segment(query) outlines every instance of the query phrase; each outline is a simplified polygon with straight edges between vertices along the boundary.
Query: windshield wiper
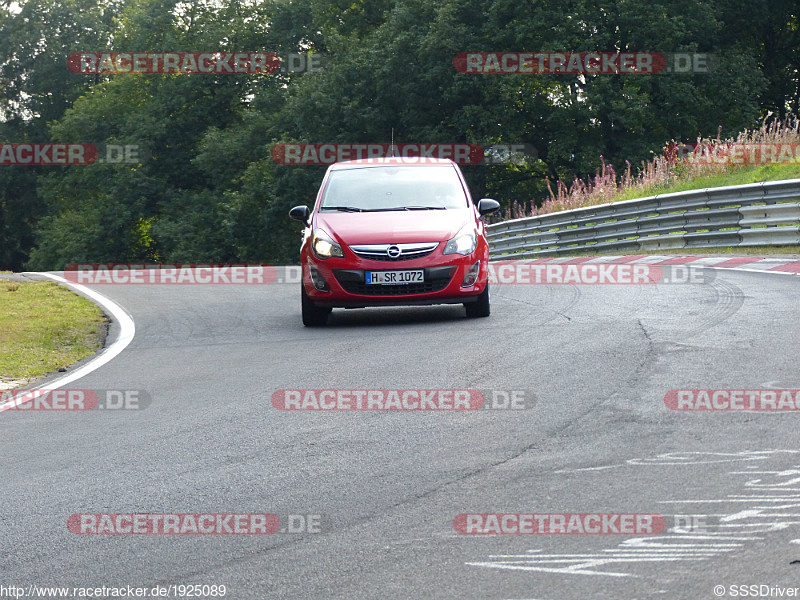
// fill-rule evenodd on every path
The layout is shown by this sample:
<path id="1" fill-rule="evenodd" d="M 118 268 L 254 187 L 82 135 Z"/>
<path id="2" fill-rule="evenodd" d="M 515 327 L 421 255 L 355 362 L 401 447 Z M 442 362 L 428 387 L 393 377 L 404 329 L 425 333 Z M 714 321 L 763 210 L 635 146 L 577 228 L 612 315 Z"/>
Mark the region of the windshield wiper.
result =
<path id="1" fill-rule="evenodd" d="M 405 206 L 386 208 L 361 208 L 349 206 L 324 206 L 319 210 L 328 211 L 326 210 L 335 211 L 333 210 L 344 212 L 375 212 L 398 211 L 425 210 L 445 210 L 447 207 L 439 206 Z"/>
<path id="2" fill-rule="evenodd" d="M 324 206 L 319 210 L 334 210 L 344 212 L 365 212 L 365 209 L 360 208 L 356 207 L 346 206 Z"/>
<path id="3" fill-rule="evenodd" d="M 418 206 L 400 206 L 400 207 L 368 209 L 364 209 L 365 212 L 375 212 L 398 211 L 423 210 L 444 210 L 446 207 Z"/>

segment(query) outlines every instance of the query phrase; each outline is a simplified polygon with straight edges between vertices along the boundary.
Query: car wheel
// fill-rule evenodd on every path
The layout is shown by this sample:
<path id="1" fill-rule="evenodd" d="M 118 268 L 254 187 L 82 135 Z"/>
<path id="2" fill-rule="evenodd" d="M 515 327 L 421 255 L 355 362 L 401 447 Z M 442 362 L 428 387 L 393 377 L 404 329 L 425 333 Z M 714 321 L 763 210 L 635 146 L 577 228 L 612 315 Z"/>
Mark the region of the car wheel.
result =
<path id="1" fill-rule="evenodd" d="M 490 314 L 489 284 L 487 282 L 485 289 L 478 297 L 477 301 L 469 303 L 465 303 L 466 315 L 469 318 L 477 318 L 488 317 Z"/>
<path id="2" fill-rule="evenodd" d="M 319 307 L 310 299 L 305 291 L 304 287 L 301 283 L 301 297 L 302 319 L 304 326 L 311 327 L 317 327 L 326 325 L 328 317 L 332 310 L 330 307 Z"/>

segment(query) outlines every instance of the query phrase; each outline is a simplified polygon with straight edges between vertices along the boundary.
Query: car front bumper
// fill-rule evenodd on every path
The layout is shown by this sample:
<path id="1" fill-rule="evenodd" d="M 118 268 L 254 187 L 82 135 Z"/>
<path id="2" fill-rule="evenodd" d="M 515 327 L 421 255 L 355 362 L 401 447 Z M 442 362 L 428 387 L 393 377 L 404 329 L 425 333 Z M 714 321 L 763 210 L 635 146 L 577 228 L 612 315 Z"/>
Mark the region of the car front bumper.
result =
<path id="1" fill-rule="evenodd" d="M 310 299 L 320 306 L 350 308 L 372 306 L 421 305 L 474 302 L 485 289 L 488 269 L 488 250 L 480 247 L 470 255 L 442 255 L 441 250 L 423 258 L 399 262 L 388 262 L 363 259 L 359 257 L 332 258 L 325 260 L 318 259 L 309 252 L 303 256 L 303 284 Z M 365 271 L 391 271 L 424 270 L 424 281 L 420 283 L 392 284 L 366 284 Z M 479 260 L 480 268 L 475 284 L 462 285 L 469 270 Z"/>

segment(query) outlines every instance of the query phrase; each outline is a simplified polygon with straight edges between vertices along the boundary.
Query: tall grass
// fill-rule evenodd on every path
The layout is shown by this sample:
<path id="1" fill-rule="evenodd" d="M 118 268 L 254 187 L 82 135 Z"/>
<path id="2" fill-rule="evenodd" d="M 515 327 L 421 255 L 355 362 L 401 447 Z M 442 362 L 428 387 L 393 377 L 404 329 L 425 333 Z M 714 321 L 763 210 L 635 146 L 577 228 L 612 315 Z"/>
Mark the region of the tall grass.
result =
<path id="1" fill-rule="evenodd" d="M 531 210 L 526 211 L 525 207 L 517 201 L 504 211 L 498 221 L 545 214 L 655 194 L 670 186 L 697 178 L 722 174 L 749 167 L 710 160 L 700 152 L 681 158 L 678 154 L 678 143 L 673 141 L 665 146 L 664 151 L 648 162 L 644 162 L 634 175 L 630 162 L 626 161 L 625 171 L 619 175 L 611 164 L 607 164 L 603 156 L 599 157 L 602 164 L 593 177 L 585 181 L 577 177 L 568 185 L 559 179 L 554 183 L 547 177 L 548 197 L 537 207 L 533 201 Z M 792 114 L 782 120 L 766 117 L 759 128 L 741 132 L 736 138 L 720 139 L 719 131 L 716 139 L 697 138 L 697 144 L 724 152 L 734 144 L 753 144 L 800 143 L 800 121 Z"/>

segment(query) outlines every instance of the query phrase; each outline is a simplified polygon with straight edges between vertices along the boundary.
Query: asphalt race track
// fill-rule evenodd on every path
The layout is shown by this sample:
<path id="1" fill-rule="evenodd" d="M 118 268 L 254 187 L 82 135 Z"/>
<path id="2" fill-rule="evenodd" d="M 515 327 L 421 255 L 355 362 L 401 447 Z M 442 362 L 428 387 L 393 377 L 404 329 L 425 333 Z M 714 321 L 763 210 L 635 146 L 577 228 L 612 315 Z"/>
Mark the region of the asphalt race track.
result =
<path id="1" fill-rule="evenodd" d="M 6 582 L 19 586 L 114 586 L 225 585 L 227 598 L 259 600 L 277 598 L 714 599 L 716 586 L 737 586 L 800 587 L 800 439 L 797 411 L 678 411 L 665 406 L 668 391 L 800 389 L 800 277 L 770 273 L 706 271 L 708 279 L 696 284 L 618 285 L 494 285 L 491 318 L 467 320 L 462 306 L 335 310 L 326 329 L 302 327 L 298 285 L 96 285 L 91 288 L 123 307 L 135 322 L 135 337 L 119 355 L 66 388 L 143 391 L 152 402 L 138 410 L 36 411 L 9 410 L 0 413 L 2 462 L 0 559 Z M 271 405 L 272 393 L 281 390 L 454 390 L 525 391 L 526 410 L 416 411 L 282 411 Z M 286 530 L 290 515 L 310 516 L 320 531 L 263 535 L 82 535 L 68 530 L 69 516 L 82 513 L 272 513 Z M 666 529 L 657 535 L 614 534 L 466 535 L 454 529 L 454 519 L 462 513 L 662 514 Z"/>

